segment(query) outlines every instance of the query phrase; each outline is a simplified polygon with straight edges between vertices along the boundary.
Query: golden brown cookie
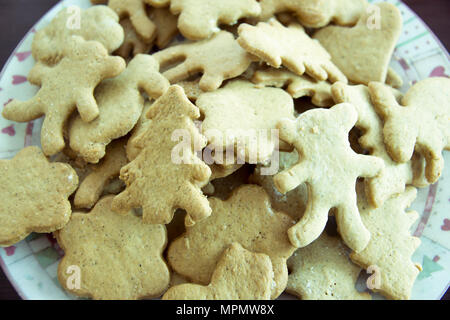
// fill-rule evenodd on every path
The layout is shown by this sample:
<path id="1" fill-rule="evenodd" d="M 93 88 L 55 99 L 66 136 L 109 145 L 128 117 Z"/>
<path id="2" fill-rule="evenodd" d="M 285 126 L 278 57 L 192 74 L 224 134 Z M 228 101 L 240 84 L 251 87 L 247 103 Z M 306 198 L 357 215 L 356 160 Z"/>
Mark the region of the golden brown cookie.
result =
<path id="1" fill-rule="evenodd" d="M 170 279 L 170 274 L 167 266 L 162 257 L 162 253 L 167 243 L 166 228 L 162 225 L 145 225 L 132 211 L 119 215 L 111 210 L 112 196 L 106 196 L 99 201 L 89 214 L 75 212 L 69 224 L 56 234 L 58 242 L 65 254 L 58 267 L 58 278 L 61 285 L 69 292 L 78 296 L 104 300 L 127 300 L 156 297 L 161 295 L 168 287 Z M 75 278 L 78 274 L 79 280 Z"/>
<path id="2" fill-rule="evenodd" d="M 106 49 L 110 53 L 120 47 L 124 39 L 124 32 L 119 23 L 119 19 L 113 10 L 105 6 L 95 6 L 85 10 L 80 9 L 79 22 L 74 17 L 74 13 L 70 7 L 61 10 L 53 20 L 45 27 L 37 31 L 33 38 L 32 49 L 32 53 L 35 60 L 50 64 L 54 64 L 60 61 L 67 53 L 66 46 L 68 46 L 72 36 L 79 36 L 88 41 L 99 41 Z"/>
<path id="3" fill-rule="evenodd" d="M 126 189 L 113 200 L 113 210 L 119 212 L 126 212 L 132 208 L 142 208 L 144 222 L 155 224 L 167 224 L 172 220 L 175 209 L 180 208 L 187 210 L 187 219 L 193 222 L 198 221 L 210 215 L 211 211 L 206 197 L 201 193 L 201 188 L 208 183 L 211 172 L 208 166 L 197 157 L 196 152 L 206 147 L 206 139 L 200 134 L 193 121 L 201 117 L 198 108 L 189 102 L 181 87 L 173 85 L 150 108 L 147 115 L 151 119 L 147 128 L 137 139 L 136 143 L 142 149 L 135 159 L 120 170 L 120 177 L 127 185 Z M 180 143 L 181 138 L 190 140 L 184 140 Z M 171 138 L 175 135 L 175 139 Z"/>
<path id="4" fill-rule="evenodd" d="M 163 300 L 270 300 L 271 289 L 273 278 L 273 274 L 272 264 L 269 256 L 259 253 L 254 253 L 245 249 L 238 243 L 232 243 L 223 253 L 211 277 L 211 283 L 207 286 L 203 286 L 195 284 L 181 284 L 170 288 L 163 296 Z"/>
<path id="5" fill-rule="evenodd" d="M 426 160 L 425 174 L 428 182 L 433 183 L 437 181 L 441 174 L 444 164 L 444 160 L 442 154 L 443 150 L 450 150 L 450 79 L 437 77 L 420 81 L 410 88 L 399 104 L 388 88 L 378 83 L 371 83 L 369 87 L 371 98 L 377 111 L 384 120 L 384 141 L 389 154 L 396 162 L 406 162 L 410 160 L 413 154 L 414 150 L 421 154 Z"/>
<path id="6" fill-rule="evenodd" d="M 78 186 L 78 176 L 69 164 L 55 163 L 50 163 L 39 148 L 34 146 L 23 149 L 11 160 L 0 160 L 0 196 L 2 200 L 0 206 L 0 246 L 9 246 L 23 239 L 33 232 L 48 233 L 62 228 L 69 220 L 72 212 L 68 198 Z"/>
<path id="7" fill-rule="evenodd" d="M 372 235 L 371 239 L 367 247 L 362 251 L 358 253 L 353 252 L 349 257 L 357 264 L 366 269 L 371 266 L 375 273 L 375 277 L 379 277 L 379 287 L 373 289 L 389 298 L 394 299 L 409 299 L 414 282 L 421 269 L 420 265 L 412 262 L 411 257 L 420 244 L 420 239 L 411 235 L 409 230 L 411 226 L 418 218 L 417 212 L 411 211 L 405 212 L 406 208 L 409 207 L 416 197 L 417 192 L 415 188 L 408 186 L 404 192 L 396 195 L 386 201 L 382 207 L 375 209 L 370 206 L 364 194 L 363 188 L 359 185 L 358 188 L 358 206 L 364 223 Z"/>
<path id="8" fill-rule="evenodd" d="M 186 226 L 186 233 L 174 241 L 169 247 L 168 258 L 171 267 L 178 273 L 197 283 L 206 285 L 210 282 L 216 265 L 225 249 L 234 242 L 238 242 L 245 248 L 254 252 L 267 254 L 272 262 L 274 273 L 274 282 L 271 295 L 274 299 L 284 290 L 287 282 L 287 271 L 286 260 L 296 250 L 289 242 L 287 231 L 294 221 L 286 214 L 275 211 L 271 208 L 268 196 L 261 187 L 254 185 L 245 185 L 235 190 L 230 198 L 226 202 L 213 197 L 209 199 L 212 210 L 211 216 L 191 226 Z"/>
<path id="9" fill-rule="evenodd" d="M 289 94 L 278 88 L 255 88 L 251 82 L 239 80 L 228 83 L 225 87 L 215 91 L 202 94 L 195 102 L 204 117 L 202 124 L 202 132 L 208 140 L 210 148 L 215 151 L 215 159 L 221 158 L 218 152 L 222 152 L 223 157 L 218 164 L 229 163 L 224 159 L 227 157 L 226 153 L 228 149 L 234 150 L 234 156 L 248 163 L 260 163 L 268 160 L 279 144 L 278 135 L 274 134 L 278 120 L 283 118 L 294 119 L 294 110 L 293 101 Z"/>
<path id="10" fill-rule="evenodd" d="M 388 3 L 381 3 L 374 6 L 379 12 L 379 16 L 374 16 L 374 11 L 368 10 L 360 19 L 357 25 L 351 28 L 336 26 L 329 26 L 322 29 L 314 34 L 314 38 L 320 41 L 321 45 L 328 51 L 332 58 L 333 63 L 345 74 L 350 81 L 357 84 L 367 84 L 372 81 L 385 82 L 391 57 L 402 28 L 402 20 L 400 11 L 395 5 Z M 374 26 L 370 23 L 374 21 Z"/>
<path id="11" fill-rule="evenodd" d="M 130 61 L 126 69 L 117 77 L 103 81 L 95 90 L 95 98 L 99 107 L 99 116 L 93 121 L 88 123 L 84 121 L 78 116 L 69 124 L 69 133 L 70 147 L 80 155 L 87 161 L 92 163 L 96 163 L 105 155 L 105 148 L 112 140 L 124 136 L 133 129 L 141 114 L 144 104 L 144 98 L 141 93 L 141 90 L 154 99 L 158 98 L 166 91 L 169 86 L 168 82 L 159 72 L 159 66 L 156 60 L 152 56 L 143 54 L 139 54 Z"/>
<path id="12" fill-rule="evenodd" d="M 404 192 L 405 186 L 414 183 L 414 174 L 413 165 L 411 161 L 404 163 L 398 163 L 392 160 L 385 148 L 383 130 L 383 123 L 381 119 L 377 114 L 370 98 L 369 90 L 365 85 L 351 86 L 340 83 L 335 83 L 332 88 L 333 97 L 336 103 L 350 103 L 356 108 L 358 115 L 356 126 L 362 131 L 362 135 L 359 139 L 359 143 L 363 149 L 367 150 L 370 155 L 375 156 L 383 160 L 385 166 L 383 171 L 377 176 L 371 179 L 365 180 L 366 189 L 370 203 L 376 207 L 382 206 L 385 201 L 395 194 Z"/>
<path id="13" fill-rule="evenodd" d="M 331 62 L 331 57 L 318 41 L 310 38 L 301 25 L 292 23 L 289 27 L 285 27 L 276 20 L 273 19 L 266 23 L 261 22 L 254 26 L 247 24 L 241 24 L 239 27 L 239 37 L 237 40 L 242 47 L 250 53 L 256 56 L 274 68 L 285 67 L 298 75 L 306 74 L 317 80 L 342 81 L 346 82 L 347 80 L 343 73 Z"/>
<path id="14" fill-rule="evenodd" d="M 308 203 L 304 215 L 297 224 L 289 229 L 289 237 L 292 244 L 298 247 L 304 247 L 319 237 L 325 227 L 330 209 L 336 208 L 336 218 L 340 234 L 347 245 L 354 250 L 358 252 L 364 249 L 369 241 L 370 234 L 361 221 L 356 202 L 355 184 L 358 177 L 364 177 L 368 178 L 377 176 L 383 168 L 383 161 L 375 157 L 357 154 L 350 148 L 348 137 L 349 132 L 356 122 L 358 114 L 351 104 L 340 104 L 328 109 L 314 109 L 301 114 L 295 121 L 289 120 L 280 121 L 278 125 L 280 132 L 280 138 L 289 143 L 293 144 L 299 155 L 299 162 L 293 166 L 275 176 L 274 181 L 277 188 L 281 193 L 286 193 L 304 182 L 308 185 Z"/>
<path id="15" fill-rule="evenodd" d="M 364 13 L 367 6 L 367 0 L 261 0 L 260 2 L 262 11 L 260 19 L 266 20 L 272 17 L 276 13 L 291 12 L 295 15 L 302 25 L 313 28 L 319 28 L 325 26 L 331 22 L 340 25 L 351 25 L 356 23 L 361 15 Z"/>
<path id="16" fill-rule="evenodd" d="M 287 292 L 296 296 L 303 300 L 366 300 L 371 299 L 370 294 L 358 292 L 355 286 L 358 277 L 362 269 L 351 262 L 348 256 L 348 250 L 338 237 L 333 237 L 328 235 L 324 232 L 319 238 L 306 247 L 298 249 L 288 261 L 288 267 L 290 271 L 288 282 Z"/>
<path id="17" fill-rule="evenodd" d="M 28 81 L 33 84 L 39 85 L 40 89 L 34 97 L 27 101 L 20 101 L 14 100 L 4 107 L 2 114 L 5 118 L 13 121 L 26 122 L 45 115 L 41 133 L 41 143 L 45 154 L 51 156 L 64 149 L 63 126 L 74 110 L 78 110 L 82 120 L 88 122 L 94 120 L 99 114 L 98 106 L 93 94 L 94 89 L 103 79 L 117 76 L 125 67 L 125 63 L 122 58 L 109 56 L 106 50 L 98 41 L 85 41 L 77 36 L 73 36 L 71 41 L 64 49 L 64 58 L 54 66 L 48 66 L 38 62 L 31 70 L 28 76 Z"/>
<path id="18" fill-rule="evenodd" d="M 329 107 L 334 105 L 332 96 L 331 95 L 331 83 L 324 81 L 318 81 L 306 75 L 299 76 L 285 69 L 275 69 L 271 68 L 266 70 L 257 70 L 254 74 L 251 81 L 259 86 L 272 86 L 285 89 L 294 99 L 300 98 L 306 96 L 311 97 L 312 103 L 317 106 L 322 107 Z"/>
<path id="19" fill-rule="evenodd" d="M 90 208 L 97 202 L 109 181 L 110 181 L 114 178 L 119 176 L 120 169 L 128 163 L 125 150 L 125 145 L 126 139 L 120 139 L 112 142 L 106 149 L 106 155 L 97 166 L 94 166 L 91 173 L 82 181 L 75 195 L 74 204 L 76 208 Z"/>
<path id="20" fill-rule="evenodd" d="M 227 0 L 226 2 L 213 0 L 171 0 L 170 8 L 173 14 L 179 14 L 178 27 L 183 35 L 188 39 L 197 40 L 208 38 L 212 36 L 216 32 L 220 31 L 219 24 L 223 24 L 234 25 L 240 18 L 249 17 L 255 17 L 259 15 L 261 11 L 259 3 L 255 0 Z"/>
<path id="21" fill-rule="evenodd" d="M 180 63 L 162 74 L 173 84 L 186 79 L 190 76 L 197 73 L 203 73 L 199 85 L 201 90 L 206 91 L 213 91 L 220 87 L 224 80 L 236 77 L 244 73 L 252 62 L 252 57 L 243 49 L 238 44 L 231 33 L 225 31 L 221 31 L 213 36 L 212 38 L 197 42 L 181 44 L 167 48 L 154 54 L 154 56 L 160 64 L 162 68 L 180 61 Z"/>

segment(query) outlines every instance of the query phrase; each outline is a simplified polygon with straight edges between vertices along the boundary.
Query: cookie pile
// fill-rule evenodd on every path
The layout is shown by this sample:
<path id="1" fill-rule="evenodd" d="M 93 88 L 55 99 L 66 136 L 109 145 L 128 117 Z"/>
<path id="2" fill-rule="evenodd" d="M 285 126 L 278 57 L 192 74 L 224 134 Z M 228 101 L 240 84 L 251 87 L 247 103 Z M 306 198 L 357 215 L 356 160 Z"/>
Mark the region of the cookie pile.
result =
<path id="1" fill-rule="evenodd" d="M 29 82 L 41 88 L 29 101 L 11 101 L 1 113 L 8 120 L 24 122 L 45 116 L 41 133 L 42 148 L 27 147 L 10 160 L 0 160 L 0 246 L 12 245 L 33 232 L 52 232 L 65 254 L 59 265 L 58 278 L 63 288 L 74 295 L 96 299 L 137 299 L 159 297 L 166 299 L 277 299 L 284 291 L 304 299 L 371 299 L 371 290 L 393 299 L 408 299 L 421 267 L 410 260 L 421 240 L 410 235 L 409 229 L 419 215 L 406 209 L 415 199 L 417 187 L 425 187 L 439 179 L 444 165 L 442 151 L 450 149 L 450 79 L 432 78 L 415 83 L 404 95 L 398 90 L 403 80 L 388 66 L 403 23 L 398 8 L 388 3 L 371 5 L 364 0 L 227 0 L 96 0 L 91 8 L 80 11 L 79 26 L 68 24 L 70 13 L 64 9 L 45 27 L 35 34 L 32 50 L 36 63 L 28 75 Z M 361 292 L 355 285 L 362 270 L 376 271 L 374 283 Z"/>

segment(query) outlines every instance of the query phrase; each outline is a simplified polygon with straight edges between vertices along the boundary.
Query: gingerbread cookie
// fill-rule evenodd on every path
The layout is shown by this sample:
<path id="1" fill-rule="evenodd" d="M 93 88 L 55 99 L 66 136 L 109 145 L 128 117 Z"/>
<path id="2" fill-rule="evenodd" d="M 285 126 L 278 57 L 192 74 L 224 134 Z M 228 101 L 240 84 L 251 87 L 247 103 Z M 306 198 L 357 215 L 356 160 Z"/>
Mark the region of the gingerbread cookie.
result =
<path id="1" fill-rule="evenodd" d="M 227 148 L 235 149 L 238 158 L 250 163 L 260 163 L 269 159 L 278 145 L 278 135 L 273 134 L 276 128 L 277 121 L 282 118 L 294 119 L 293 99 L 283 90 L 276 88 L 255 88 L 251 82 L 236 80 L 228 84 L 223 88 L 213 92 L 203 94 L 197 99 L 196 103 L 204 117 L 202 124 L 202 132 L 207 138 L 211 148 L 217 152 L 222 151 L 225 159 Z"/>
<path id="2" fill-rule="evenodd" d="M 145 91 L 151 98 L 155 99 L 162 95 L 167 89 L 169 85 L 168 81 L 158 72 L 159 66 L 156 60 L 151 55 L 140 54 L 131 60 L 126 69 L 116 78 L 104 80 L 95 90 L 95 98 L 99 106 L 100 115 L 93 121 L 88 123 L 84 121 L 78 116 L 70 123 L 69 132 L 70 147 L 79 154 L 87 161 L 92 163 L 96 163 L 105 155 L 105 147 L 114 139 L 120 138 L 132 130 L 141 115 L 144 104 L 144 99 L 139 90 Z"/>
<path id="3" fill-rule="evenodd" d="M 232 243 L 223 253 L 211 277 L 211 283 L 207 286 L 203 286 L 195 284 L 181 284 L 170 288 L 163 296 L 163 300 L 270 300 L 271 289 L 273 278 L 273 274 L 272 264 L 269 256 L 259 253 L 254 253 L 245 249 L 238 243 Z"/>
<path id="4" fill-rule="evenodd" d="M 372 81 L 386 82 L 387 74 L 390 60 L 394 49 L 401 32 L 402 26 L 402 18 L 399 10 L 395 5 L 388 3 L 381 3 L 376 5 L 380 17 L 373 17 L 373 11 L 367 11 L 353 28 L 334 26 L 325 27 L 314 34 L 314 38 L 320 41 L 321 45 L 329 52 L 335 65 L 345 74 L 350 81 L 360 84 L 367 84 Z M 370 24 L 372 20 L 376 23 L 374 25 Z M 375 25 L 379 22 L 379 26 Z"/>
<path id="5" fill-rule="evenodd" d="M 396 162 L 406 162 L 410 160 L 415 150 L 426 158 L 426 167 L 425 172 L 428 182 L 433 183 L 437 181 L 441 174 L 444 164 L 444 160 L 442 154 L 443 150 L 450 150 L 450 79 L 437 77 L 420 81 L 410 88 L 399 104 L 388 88 L 378 83 L 371 83 L 369 87 L 371 98 L 377 111 L 384 120 L 384 141 L 389 154 Z"/>
<path id="6" fill-rule="evenodd" d="M 86 41 L 74 35 L 64 50 L 64 57 L 56 66 L 47 66 L 38 62 L 32 69 L 28 77 L 29 82 L 40 86 L 39 90 L 35 96 L 27 101 L 20 101 L 14 100 L 4 107 L 2 114 L 5 118 L 13 121 L 26 122 L 40 117 L 45 114 L 41 135 L 41 141 L 44 153 L 52 156 L 64 148 L 63 127 L 66 121 L 76 108 L 82 120 L 88 122 L 94 120 L 99 114 L 98 107 L 93 95 L 94 88 L 104 79 L 116 76 L 125 68 L 125 63 L 122 58 L 109 56 L 106 50 L 98 41 Z"/>
<path id="7" fill-rule="evenodd" d="M 376 207 L 382 206 L 385 200 L 389 199 L 392 195 L 404 192 L 405 186 L 414 182 L 414 173 L 411 161 L 404 163 L 398 163 L 392 160 L 387 152 L 384 144 L 383 125 L 382 121 L 377 114 L 371 101 L 369 91 L 365 85 L 349 86 L 342 83 L 335 83 L 332 88 L 332 92 L 336 103 L 350 103 L 356 108 L 358 115 L 358 119 L 356 125 L 363 133 L 359 139 L 359 143 L 363 149 L 367 150 L 369 154 L 377 157 L 383 160 L 385 168 L 378 176 L 371 179 L 365 180 L 365 183 L 369 198 L 370 203 Z"/>
<path id="8" fill-rule="evenodd" d="M 296 250 L 289 242 L 287 231 L 294 221 L 288 215 L 273 210 L 270 205 L 268 196 L 261 187 L 254 185 L 245 185 L 235 190 L 229 199 L 225 201 L 214 198 L 209 199 L 212 210 L 211 216 L 191 226 L 186 226 L 186 233 L 174 241 L 170 246 L 168 252 L 168 259 L 171 266 L 176 272 L 197 283 L 206 285 L 210 282 L 216 265 L 225 249 L 234 242 L 238 242 L 245 248 L 254 252 L 267 254 L 272 262 L 274 274 L 274 282 L 271 295 L 274 299 L 284 290 L 287 282 L 287 271 L 286 260 Z"/>
<path id="9" fill-rule="evenodd" d="M 286 88 L 285 90 L 295 99 L 306 96 L 311 97 L 313 104 L 320 107 L 329 107 L 334 105 L 332 96 L 331 95 L 331 83 L 324 81 L 318 81 L 311 78 L 307 75 L 299 76 L 285 69 L 271 69 L 264 70 L 257 70 L 254 74 L 251 81 L 259 86 L 274 86 L 280 88 Z"/>
<path id="10" fill-rule="evenodd" d="M 202 149 L 206 144 L 206 140 L 198 131 L 193 122 L 201 116 L 197 107 L 191 104 L 185 95 L 181 87 L 173 85 L 150 108 L 147 115 L 151 119 L 148 128 L 137 139 L 136 143 L 142 149 L 135 159 L 120 170 L 120 177 L 127 185 L 126 190 L 116 196 L 113 202 L 113 210 L 119 212 L 125 212 L 132 208 L 142 207 L 144 222 L 166 224 L 171 221 L 176 208 L 181 208 L 187 210 L 187 218 L 193 222 L 198 221 L 210 215 L 211 211 L 208 201 L 201 191 L 201 187 L 208 183 L 211 172 L 208 166 L 197 157 L 196 152 Z M 184 139 L 191 139 L 181 144 L 177 139 L 173 140 L 172 136 L 178 132 L 182 134 Z"/>
<path id="11" fill-rule="evenodd" d="M 50 163 L 37 146 L 23 148 L 12 160 L 0 160 L 0 195 L 2 199 L 0 206 L 0 246 L 9 246 L 23 239 L 33 232 L 47 233 L 60 229 L 66 225 L 70 218 L 72 212 L 68 198 L 78 186 L 78 177 L 75 171 L 69 165 L 60 163 Z"/>
<path id="12" fill-rule="evenodd" d="M 119 300 L 149 298 L 160 296 L 167 288 L 170 280 L 170 274 L 167 266 L 163 259 L 162 254 L 167 242 L 166 228 L 162 225 L 145 225 L 132 211 L 119 215 L 111 210 L 112 196 L 108 196 L 101 199 L 89 214 L 75 212 L 67 225 L 56 234 L 58 242 L 65 254 L 58 267 L 58 278 L 61 285 L 69 292 L 78 296 L 106 300 L 121 299 Z M 74 270 L 78 270 L 78 284 L 74 278 Z"/>
<path id="13" fill-rule="evenodd" d="M 197 42 L 177 45 L 158 52 L 153 55 L 163 68 L 168 65 L 181 61 L 178 65 L 162 73 L 172 84 L 187 79 L 191 75 L 201 71 L 202 75 L 199 85 L 203 91 L 213 91 L 220 87 L 224 80 L 236 77 L 246 71 L 252 61 L 252 57 L 242 49 L 236 41 L 231 33 L 225 31 L 221 31 L 213 36 L 212 38 Z"/>
<path id="14" fill-rule="evenodd" d="M 255 27 L 248 24 L 241 24 L 239 27 L 239 37 L 237 40 L 242 47 L 250 53 L 258 57 L 271 66 L 277 68 L 284 66 L 296 74 L 301 76 L 305 73 L 315 79 L 320 80 L 325 80 L 329 79 L 331 82 L 342 81 L 348 81 L 344 75 L 331 61 L 331 57 L 318 41 L 310 38 L 301 25 L 292 23 L 289 27 L 285 27 L 274 19 L 266 23 L 258 23 Z"/>
<path id="15" fill-rule="evenodd" d="M 261 14 L 261 19 L 266 20 L 272 17 L 275 13 L 291 12 L 295 15 L 302 25 L 312 28 L 318 28 L 326 26 L 331 22 L 340 25 L 352 25 L 356 23 L 362 14 L 364 14 L 367 4 L 367 0 L 330 0 L 326 1 L 316 0 L 261 0 L 260 2 L 262 11 Z"/>
<path id="16" fill-rule="evenodd" d="M 417 213 L 413 211 L 405 212 L 405 209 L 413 202 L 416 197 L 417 192 L 415 188 L 411 187 L 407 187 L 404 193 L 397 194 L 385 202 L 382 207 L 374 209 L 369 205 L 364 194 L 363 188 L 359 184 L 358 189 L 358 206 L 364 223 L 372 235 L 371 239 L 367 247 L 362 251 L 358 253 L 353 252 L 349 257 L 357 264 L 366 269 L 371 266 L 375 273 L 375 277 L 379 277 L 378 288 L 374 287 L 373 289 L 392 299 L 409 299 L 414 282 L 421 269 L 420 265 L 416 264 L 411 261 L 411 257 L 420 244 L 420 239 L 411 235 L 409 230 L 412 225 L 419 217 Z"/>
<path id="17" fill-rule="evenodd" d="M 220 31 L 219 24 L 226 24 L 231 25 L 237 23 L 238 20 L 245 17 L 255 17 L 259 15 L 261 11 L 259 3 L 255 0 L 227 0 L 226 2 L 213 0 L 171 0 L 170 8 L 173 14 L 179 14 L 178 25 L 180 32 L 187 38 L 193 40 L 198 40 L 211 37 L 216 32 Z"/>
<path id="18" fill-rule="evenodd" d="M 278 125 L 280 132 L 280 138 L 289 143 L 293 144 L 299 155 L 299 162 L 290 168 L 276 175 L 274 181 L 277 188 L 283 194 L 295 188 L 305 181 L 308 186 L 308 203 L 304 215 L 297 224 L 288 230 L 291 243 L 298 247 L 304 247 L 319 237 L 325 227 L 330 209 L 336 208 L 336 218 L 340 233 L 344 241 L 349 247 L 358 252 L 365 248 L 370 238 L 370 234 L 364 226 L 360 218 L 356 202 L 355 184 L 358 177 L 372 178 L 378 175 L 383 168 L 383 161 L 375 157 L 356 154 L 350 147 L 348 139 L 349 132 L 356 122 L 358 116 L 354 107 L 349 104 L 340 104 L 328 109 L 319 109 L 307 111 L 299 116 L 295 121 L 289 120 L 280 121 Z"/>
<path id="19" fill-rule="evenodd" d="M 290 271 L 287 288 L 287 292 L 296 296 L 303 300 L 367 300 L 371 299 L 370 294 L 358 292 L 355 286 L 358 277 L 362 269 L 358 266 L 352 263 L 348 257 L 347 250 L 339 238 L 330 236 L 324 232 L 319 238 L 305 248 L 298 249 L 288 261 L 288 267 Z"/>
<path id="20" fill-rule="evenodd" d="M 42 29 L 37 31 L 33 39 L 32 48 L 32 53 L 35 60 L 51 64 L 59 62 L 67 53 L 66 48 L 71 41 L 72 36 L 79 36 L 86 40 L 99 41 L 106 49 L 110 53 L 114 51 L 120 47 L 124 39 L 124 33 L 122 28 L 119 24 L 119 19 L 112 9 L 105 6 L 95 6 L 85 10 L 80 9 L 79 25 L 76 24 L 77 20 L 73 18 L 73 12 L 68 8 L 61 10 L 56 17 L 52 20 L 50 24 Z"/>
<path id="21" fill-rule="evenodd" d="M 120 169 L 128 163 L 125 150 L 125 145 L 126 139 L 121 139 L 113 142 L 106 148 L 106 155 L 98 165 L 94 167 L 92 172 L 82 181 L 75 195 L 74 204 L 76 208 L 91 208 L 97 201 L 100 197 L 105 187 L 112 178 L 119 177 Z"/>

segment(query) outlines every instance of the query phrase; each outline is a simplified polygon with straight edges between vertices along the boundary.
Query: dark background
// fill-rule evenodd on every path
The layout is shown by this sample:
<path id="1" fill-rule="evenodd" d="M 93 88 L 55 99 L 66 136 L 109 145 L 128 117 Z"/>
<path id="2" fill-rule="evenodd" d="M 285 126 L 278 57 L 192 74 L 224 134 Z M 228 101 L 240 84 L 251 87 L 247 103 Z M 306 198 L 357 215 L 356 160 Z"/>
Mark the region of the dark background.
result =
<path id="1" fill-rule="evenodd" d="M 3 66 L 7 59 L 19 42 L 27 32 L 37 21 L 44 14 L 59 1 L 53 0 L 0 0 L 0 66 Z M 441 41 L 447 49 L 450 48 L 450 0 L 402 0 L 414 11 L 422 18 Z M 9 299 L 20 299 L 1 269 L 0 272 L 0 300 Z M 450 292 L 447 292 L 443 299 L 450 300 Z"/>

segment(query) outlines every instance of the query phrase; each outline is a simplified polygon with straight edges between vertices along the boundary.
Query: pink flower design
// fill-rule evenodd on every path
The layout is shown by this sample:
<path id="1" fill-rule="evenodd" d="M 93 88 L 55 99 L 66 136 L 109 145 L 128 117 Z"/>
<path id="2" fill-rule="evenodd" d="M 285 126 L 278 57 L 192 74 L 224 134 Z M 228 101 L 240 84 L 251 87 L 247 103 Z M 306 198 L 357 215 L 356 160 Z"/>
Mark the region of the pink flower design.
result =
<path id="1" fill-rule="evenodd" d="M 18 60 L 21 62 L 25 60 L 31 55 L 31 51 L 27 51 L 23 52 L 18 52 L 14 55 L 18 58 Z"/>
<path id="2" fill-rule="evenodd" d="M 439 67 L 434 68 L 430 74 L 429 77 L 449 77 L 445 72 L 445 68 L 442 66 L 437 66 Z"/>
<path id="3" fill-rule="evenodd" d="M 14 125 L 9 125 L 11 126 L 6 127 L 1 130 L 1 132 L 8 135 L 12 137 L 13 136 L 14 136 L 16 132 L 15 133 Z"/>
<path id="4" fill-rule="evenodd" d="M 16 247 L 15 246 L 12 246 L 4 248 L 5 251 L 7 256 L 11 256 L 14 255 Z"/>
<path id="5" fill-rule="evenodd" d="M 13 100 L 14 99 L 9 98 L 11 99 L 7 99 L 9 100 L 7 101 L 2 105 L 5 106 Z"/>
<path id="6" fill-rule="evenodd" d="M 445 231 L 449 231 L 450 229 L 450 220 L 448 219 L 444 219 L 443 224 L 441 227 L 442 230 Z"/>
<path id="7" fill-rule="evenodd" d="M 15 85 L 21 84 L 27 81 L 27 78 L 24 76 L 18 75 L 14 75 L 13 78 L 12 84 Z"/>

